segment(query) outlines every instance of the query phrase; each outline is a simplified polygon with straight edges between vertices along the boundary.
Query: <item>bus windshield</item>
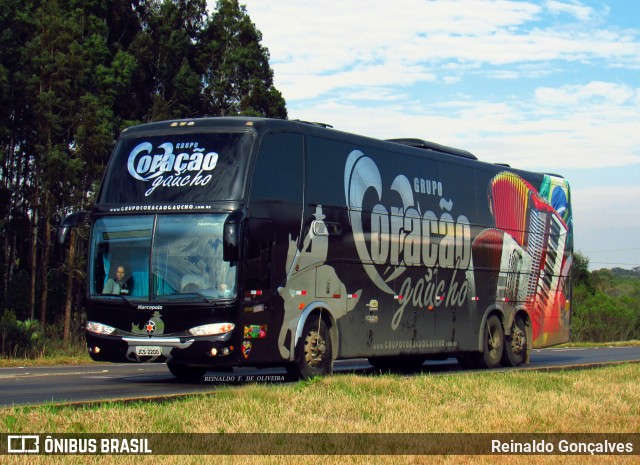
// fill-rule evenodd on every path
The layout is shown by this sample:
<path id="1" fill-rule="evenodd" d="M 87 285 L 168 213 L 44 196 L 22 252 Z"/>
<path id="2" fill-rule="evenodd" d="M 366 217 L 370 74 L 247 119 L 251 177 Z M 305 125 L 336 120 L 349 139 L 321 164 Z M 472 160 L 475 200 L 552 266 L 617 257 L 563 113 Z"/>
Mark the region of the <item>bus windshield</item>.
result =
<path id="1" fill-rule="evenodd" d="M 98 218 L 94 225 L 91 242 L 92 251 L 90 259 L 90 294 L 94 297 L 112 298 L 116 296 L 134 300 L 156 301 L 181 300 L 207 301 L 234 298 L 236 291 L 236 267 L 223 260 L 222 239 L 226 214 L 189 214 L 185 215 L 151 215 Z"/>
<path id="2" fill-rule="evenodd" d="M 116 146 L 100 191 L 98 203 L 117 205 L 121 208 L 133 205 L 147 205 L 168 202 L 172 204 L 236 200 L 243 197 L 246 169 L 254 140 L 253 134 L 244 132 L 222 132 L 218 133 L 180 133 L 137 135 L 124 138 Z"/>

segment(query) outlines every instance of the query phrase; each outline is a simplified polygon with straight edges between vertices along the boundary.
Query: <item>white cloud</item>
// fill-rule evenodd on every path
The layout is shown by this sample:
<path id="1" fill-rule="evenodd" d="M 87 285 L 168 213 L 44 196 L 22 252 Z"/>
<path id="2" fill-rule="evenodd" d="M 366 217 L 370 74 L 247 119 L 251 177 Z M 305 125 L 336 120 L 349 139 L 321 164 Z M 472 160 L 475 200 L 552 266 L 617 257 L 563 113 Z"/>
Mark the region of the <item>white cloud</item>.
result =
<path id="1" fill-rule="evenodd" d="M 638 162 L 640 155 L 640 89 L 601 78 L 563 84 L 555 79 L 577 63 L 602 70 L 623 69 L 634 72 L 640 69 L 640 31 L 615 27 L 593 21 L 608 8 L 600 6 L 598 11 L 582 2 L 551 0 L 545 2 L 460 0 L 454 1 L 399 0 L 393 3 L 378 1 L 279 0 L 275 2 L 244 0 L 251 18 L 263 35 L 263 44 L 269 48 L 277 86 L 286 99 L 290 117 L 329 123 L 342 130 L 378 137 L 420 137 L 468 149 L 486 161 L 507 162 L 522 168 L 557 170 L 574 166 L 588 167 L 617 166 Z M 524 79 L 531 80 L 509 96 L 478 95 L 472 85 L 474 79 L 496 82 L 496 86 Z M 449 86 L 457 88 L 455 94 L 446 95 Z M 538 78 L 546 83 L 532 88 Z"/>
<path id="2" fill-rule="evenodd" d="M 622 105 L 633 102 L 640 89 L 635 90 L 628 85 L 598 81 L 593 81 L 585 85 L 569 85 L 556 88 L 542 87 L 536 90 L 536 97 L 537 101 L 544 105 L 559 106 L 598 103 L 602 103 L 612 105 Z"/>
<path id="3" fill-rule="evenodd" d="M 573 0 L 516 1 L 502 0 L 397 0 L 393 2 L 374 0 L 331 1 L 327 0 L 241 0 L 263 37 L 263 45 L 269 49 L 276 85 L 286 99 L 290 118 L 329 123 L 337 129 L 378 138 L 417 137 L 469 150 L 485 161 L 510 163 L 513 167 L 562 173 L 566 170 L 638 166 L 640 162 L 640 78 L 640 26 L 629 28 L 638 6 L 632 1 Z M 587 252 L 601 248 L 603 235 L 618 244 L 634 243 L 640 224 L 640 186 L 624 186 L 604 189 L 600 186 L 574 188 L 574 212 L 577 246 Z M 617 179 L 602 179 L 602 183 L 615 184 Z"/>
<path id="4" fill-rule="evenodd" d="M 368 87 L 389 86 L 405 86 L 418 82 L 435 81 L 435 76 L 422 68 L 415 66 L 408 66 L 401 63 L 389 63 L 385 65 L 374 65 L 368 66 L 356 65 L 352 68 L 339 71 L 327 70 L 320 73 L 307 72 L 289 64 L 274 64 L 274 69 L 276 85 L 284 94 L 289 103 L 300 99 L 307 99 L 335 92 L 340 89 L 350 88 L 357 92 L 361 92 Z"/>
<path id="5" fill-rule="evenodd" d="M 263 42 L 270 49 L 272 66 L 276 72 L 276 83 L 288 100 L 318 95 L 344 85 L 354 68 L 366 71 L 358 84 L 386 85 L 409 84 L 433 79 L 432 60 L 450 61 L 452 54 L 458 53 L 457 62 L 476 61 L 478 53 L 469 52 L 478 46 L 477 37 L 490 36 L 506 29 L 515 28 L 535 18 L 541 8 L 531 3 L 508 1 L 487 2 L 474 0 L 450 1 L 399 0 L 392 3 L 377 1 L 356 1 L 342 2 L 319 0 L 313 2 L 284 0 L 276 2 L 247 1 L 247 11 L 263 34 Z M 326 76 L 316 90 L 308 83 L 309 75 L 322 74 Z M 382 82 L 377 68 L 387 68 L 386 81 Z"/>
<path id="6" fill-rule="evenodd" d="M 466 149 L 488 162 L 507 162 L 519 168 L 558 171 L 572 167 L 591 168 L 621 166 L 640 162 L 640 145 L 637 138 L 640 128 L 640 109 L 634 98 L 640 91 L 608 83 L 596 82 L 582 86 L 563 87 L 558 89 L 545 88 L 530 99 L 499 102 L 484 100 L 465 99 L 437 104 L 420 105 L 399 97 L 367 107 L 348 98 L 339 98 L 317 102 L 313 106 L 297 105 L 289 109 L 291 118 L 318 120 L 334 125 L 337 129 L 381 138 L 418 137 Z"/>
<path id="7" fill-rule="evenodd" d="M 561 60 L 587 63 L 594 60 L 601 60 L 608 66 L 640 67 L 640 44 L 637 31 L 597 28 L 590 25 L 579 29 L 562 24 L 554 26 L 540 23 L 545 11 L 566 12 L 582 20 L 593 14 L 593 9 L 576 2 L 547 1 L 544 8 L 533 2 L 464 0 L 452 1 L 402 0 L 392 2 L 354 0 L 349 2 L 284 0 L 273 2 L 247 0 L 247 11 L 263 34 L 263 43 L 269 48 L 277 86 L 288 101 L 316 97 L 350 84 L 362 86 L 410 85 L 436 78 L 442 82 L 456 82 L 458 78 L 447 70 L 453 64 L 478 66 L 488 64 L 496 66 L 533 64 Z M 504 77 L 519 78 L 518 67 L 507 70 L 493 70 Z"/>
<path id="8" fill-rule="evenodd" d="M 592 18 L 595 9 L 583 5 L 579 2 L 572 2 L 570 3 L 552 0 L 546 1 L 546 7 L 553 13 L 567 13 L 582 21 L 586 21 Z"/>

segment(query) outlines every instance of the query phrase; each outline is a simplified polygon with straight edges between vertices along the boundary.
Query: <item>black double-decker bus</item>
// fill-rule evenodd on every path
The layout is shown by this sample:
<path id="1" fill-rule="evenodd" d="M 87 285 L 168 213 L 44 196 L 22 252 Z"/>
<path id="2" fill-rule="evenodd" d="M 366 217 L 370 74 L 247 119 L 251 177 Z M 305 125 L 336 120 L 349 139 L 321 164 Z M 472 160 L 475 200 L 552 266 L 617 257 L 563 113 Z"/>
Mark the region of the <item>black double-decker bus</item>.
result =
<path id="1" fill-rule="evenodd" d="M 289 372 L 301 378 L 331 373 L 335 359 L 366 357 L 375 368 L 418 367 L 428 358 L 456 356 L 461 365 L 473 367 L 526 364 L 532 348 L 568 341 L 571 303 L 572 224 L 569 184 L 559 175 L 529 172 L 479 161 L 471 153 L 418 139 L 378 140 L 337 131 L 320 124 L 257 118 L 210 118 L 151 123 L 129 128 L 121 134 L 107 168 L 96 203 L 87 216 L 91 226 L 89 250 L 86 341 L 93 360 L 117 362 L 164 362 L 178 378 L 198 378 L 208 371 L 243 366 L 286 366 Z M 79 220 L 74 214 L 62 222 L 60 241 Z"/>

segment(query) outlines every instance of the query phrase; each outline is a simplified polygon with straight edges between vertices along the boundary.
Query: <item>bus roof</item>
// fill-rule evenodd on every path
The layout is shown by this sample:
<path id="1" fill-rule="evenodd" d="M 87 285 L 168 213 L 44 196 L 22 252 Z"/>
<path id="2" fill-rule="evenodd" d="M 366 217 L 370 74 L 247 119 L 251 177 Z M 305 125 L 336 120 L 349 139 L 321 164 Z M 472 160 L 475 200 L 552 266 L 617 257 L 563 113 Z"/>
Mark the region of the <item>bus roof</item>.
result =
<path id="1" fill-rule="evenodd" d="M 191 129 L 217 127 L 223 126 L 232 127 L 244 126 L 248 128 L 265 129 L 269 127 L 282 129 L 295 127 L 299 129 L 305 128 L 304 132 L 311 130 L 330 131 L 336 134 L 348 135 L 393 143 L 434 152 L 458 156 L 472 160 L 478 160 L 476 156 L 466 150 L 455 148 L 418 138 L 402 138 L 382 140 L 360 135 L 352 134 L 334 129 L 332 125 L 324 123 L 310 122 L 299 120 L 285 120 L 256 117 L 211 117 L 190 119 L 172 120 L 148 123 L 130 127 L 122 131 L 121 136 L 125 137 L 142 132 L 152 132 L 160 130 L 174 129 L 178 130 L 183 129 L 187 130 Z"/>

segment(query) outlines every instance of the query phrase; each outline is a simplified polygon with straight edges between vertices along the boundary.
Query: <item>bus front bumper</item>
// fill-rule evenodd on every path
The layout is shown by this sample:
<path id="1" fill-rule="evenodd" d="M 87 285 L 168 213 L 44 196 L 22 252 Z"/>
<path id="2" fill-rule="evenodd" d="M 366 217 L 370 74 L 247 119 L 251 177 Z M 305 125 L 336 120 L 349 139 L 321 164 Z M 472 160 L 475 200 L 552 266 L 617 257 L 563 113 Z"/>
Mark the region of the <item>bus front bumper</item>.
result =
<path id="1" fill-rule="evenodd" d="M 235 358 L 235 348 L 230 341 L 230 334 L 212 336 L 168 337 L 112 336 L 96 334 L 87 331 L 86 336 L 87 347 L 90 357 L 96 361 L 143 363 L 161 363 L 170 362 L 209 366 L 218 365 L 232 365 Z"/>

